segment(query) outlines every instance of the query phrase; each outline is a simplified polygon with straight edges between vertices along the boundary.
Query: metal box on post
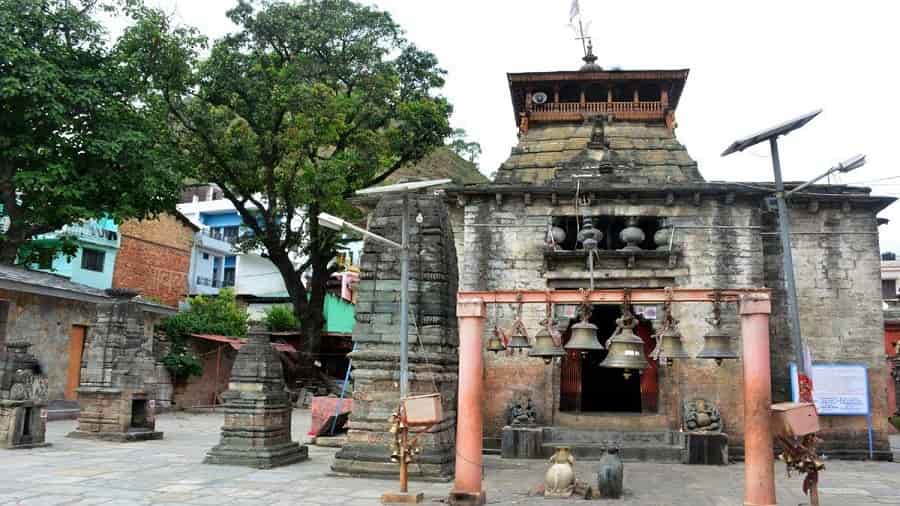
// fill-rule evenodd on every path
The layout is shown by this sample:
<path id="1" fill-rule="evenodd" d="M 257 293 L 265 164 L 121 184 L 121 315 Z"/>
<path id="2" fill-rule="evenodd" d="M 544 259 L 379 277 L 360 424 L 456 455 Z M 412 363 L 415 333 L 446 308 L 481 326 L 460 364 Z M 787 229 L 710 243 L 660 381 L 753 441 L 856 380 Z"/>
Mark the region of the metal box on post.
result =
<path id="1" fill-rule="evenodd" d="M 439 423 L 443 418 L 441 396 L 439 393 L 407 397 L 402 400 L 407 425 L 412 427 L 417 426 L 430 426 Z"/>
<path id="2" fill-rule="evenodd" d="M 801 403 L 785 402 L 771 405 L 771 410 L 772 414 L 771 419 L 773 432 L 775 436 L 786 437 L 800 437 L 820 431 L 819 430 L 818 414 L 813 403 Z"/>

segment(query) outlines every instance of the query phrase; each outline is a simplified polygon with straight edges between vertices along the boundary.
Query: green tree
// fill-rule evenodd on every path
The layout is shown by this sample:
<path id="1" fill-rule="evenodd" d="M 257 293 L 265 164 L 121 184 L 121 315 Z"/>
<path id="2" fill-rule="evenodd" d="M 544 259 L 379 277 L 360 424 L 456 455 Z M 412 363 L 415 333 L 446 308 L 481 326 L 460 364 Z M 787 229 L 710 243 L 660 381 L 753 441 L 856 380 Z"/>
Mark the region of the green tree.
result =
<path id="1" fill-rule="evenodd" d="M 478 158 L 482 153 L 482 148 L 478 142 L 467 140 L 467 134 L 464 129 L 458 128 L 453 130 L 449 138 L 449 147 L 461 157 L 476 165 Z"/>
<path id="2" fill-rule="evenodd" d="M 210 297 L 198 296 L 191 299 L 189 309 L 169 317 L 162 322 L 162 327 L 170 341 L 170 352 L 161 359 L 163 363 L 175 377 L 185 377 L 202 374 L 202 363 L 186 344 L 191 334 L 211 334 L 238 337 L 245 336 L 248 328 L 249 316 L 245 308 L 238 304 L 233 289 L 223 288 L 217 295 Z"/>
<path id="3" fill-rule="evenodd" d="M 435 92 L 445 81 L 434 55 L 420 50 L 403 38 L 402 32 L 387 13 L 346 0 L 306 0 L 295 3 L 277 2 L 252 3 L 242 0 L 227 14 L 239 30 L 214 42 L 205 58 L 200 57 L 207 43 L 194 29 L 173 26 L 163 13 L 145 7 L 131 11 L 138 22 L 123 35 L 132 66 L 155 86 L 177 124 L 174 133 L 197 170 L 197 179 L 216 183 L 240 214 L 251 233 L 242 243 L 243 248 L 260 248 L 282 274 L 310 355 L 319 351 L 326 283 L 335 268 L 331 262 L 340 243 L 338 235 L 320 227 L 317 217 L 320 211 L 349 216 L 356 212 L 348 200 L 357 189 L 382 182 L 402 165 L 419 160 L 451 133 L 447 122 L 452 107 Z M 311 273 L 307 286 L 300 281 L 304 271 Z"/>
<path id="4" fill-rule="evenodd" d="M 0 0 L 0 203 L 7 230 L 0 238 L 0 263 L 29 263 L 51 257 L 60 250 L 72 254 L 75 246 L 71 239 L 39 247 L 29 239 L 82 220 L 106 216 L 116 219 L 141 218 L 173 208 L 179 195 L 182 170 L 174 145 L 165 134 L 166 109 L 157 94 L 148 94 L 147 82 L 124 64 L 119 46 L 107 43 L 107 34 L 95 17 L 103 11 L 115 10 L 111 4 L 88 0 Z"/>

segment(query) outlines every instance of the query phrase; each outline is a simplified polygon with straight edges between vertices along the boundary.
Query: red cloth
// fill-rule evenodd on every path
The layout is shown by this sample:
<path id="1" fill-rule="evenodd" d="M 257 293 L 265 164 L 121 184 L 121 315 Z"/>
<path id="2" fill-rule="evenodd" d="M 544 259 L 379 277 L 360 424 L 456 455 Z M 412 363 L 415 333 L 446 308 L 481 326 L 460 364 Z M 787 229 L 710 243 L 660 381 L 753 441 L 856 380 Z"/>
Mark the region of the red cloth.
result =
<path id="1" fill-rule="evenodd" d="M 313 397 L 311 404 L 311 422 L 309 435 L 313 436 L 320 433 L 321 430 L 330 417 L 335 415 L 352 411 L 353 398 L 344 398 L 341 403 L 339 397 Z M 340 413 L 336 413 L 339 401 L 340 403 Z"/>

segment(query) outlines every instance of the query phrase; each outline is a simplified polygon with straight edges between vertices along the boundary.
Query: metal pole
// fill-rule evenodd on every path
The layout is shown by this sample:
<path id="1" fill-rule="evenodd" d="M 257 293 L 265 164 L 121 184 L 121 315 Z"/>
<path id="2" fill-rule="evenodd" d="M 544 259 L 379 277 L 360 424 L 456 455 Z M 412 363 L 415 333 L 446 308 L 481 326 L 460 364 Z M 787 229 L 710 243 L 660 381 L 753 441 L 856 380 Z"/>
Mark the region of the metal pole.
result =
<path id="1" fill-rule="evenodd" d="M 409 288 L 409 208 L 409 201 L 408 194 L 404 192 L 402 208 L 401 229 L 402 238 L 401 243 L 401 289 L 400 314 L 400 399 L 406 398 L 408 394 L 408 338 Z"/>
<path id="2" fill-rule="evenodd" d="M 791 229 L 790 219 L 785 199 L 784 185 L 782 179 L 779 155 L 777 143 L 777 137 L 771 137 L 770 142 L 776 190 L 776 198 L 779 217 L 779 228 L 782 251 L 783 273 L 784 273 L 788 315 L 789 330 L 798 370 L 798 375 L 807 376 L 803 351 L 803 346 L 797 300 L 795 279 L 790 239 Z"/>

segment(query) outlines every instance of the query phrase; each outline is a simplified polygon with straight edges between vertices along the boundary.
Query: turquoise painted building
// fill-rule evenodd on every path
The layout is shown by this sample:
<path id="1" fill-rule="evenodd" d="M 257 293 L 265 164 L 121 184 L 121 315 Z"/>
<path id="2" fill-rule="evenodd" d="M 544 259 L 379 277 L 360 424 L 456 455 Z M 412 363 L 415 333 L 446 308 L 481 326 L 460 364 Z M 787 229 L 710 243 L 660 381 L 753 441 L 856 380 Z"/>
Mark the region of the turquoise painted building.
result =
<path id="1" fill-rule="evenodd" d="M 40 236 L 38 240 L 48 240 L 57 239 L 65 235 L 74 236 L 79 248 L 73 257 L 68 257 L 60 253 L 47 265 L 33 265 L 32 268 L 64 277 L 74 282 L 100 289 L 111 288 L 116 257 L 120 246 L 120 240 L 117 224 L 109 219 L 97 219 L 74 225 L 65 226 L 59 231 Z"/>

